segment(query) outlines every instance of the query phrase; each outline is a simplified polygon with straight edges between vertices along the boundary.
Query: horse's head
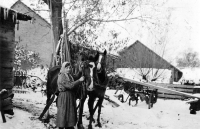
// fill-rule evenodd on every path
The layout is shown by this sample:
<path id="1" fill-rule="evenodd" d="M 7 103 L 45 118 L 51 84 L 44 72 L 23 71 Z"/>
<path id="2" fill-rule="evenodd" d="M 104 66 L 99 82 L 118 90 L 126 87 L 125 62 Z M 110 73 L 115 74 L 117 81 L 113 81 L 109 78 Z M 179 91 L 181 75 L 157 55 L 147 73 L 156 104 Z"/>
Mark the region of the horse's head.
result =
<path id="1" fill-rule="evenodd" d="M 93 89 L 93 81 L 94 83 L 93 77 L 94 73 L 95 63 L 91 61 L 87 60 L 86 61 L 82 61 L 82 64 L 81 62 L 80 66 L 82 69 L 82 73 L 85 78 L 85 81 L 87 90 L 89 90 L 89 91 Z"/>
<path id="2" fill-rule="evenodd" d="M 107 53 L 106 49 L 103 53 L 97 52 L 96 57 L 95 55 L 95 60 L 94 60 L 96 63 L 97 68 L 97 72 L 102 72 L 100 71 L 106 67 L 106 59 Z"/>
<path id="3" fill-rule="evenodd" d="M 103 85 L 107 82 L 108 78 L 107 80 L 106 69 L 106 62 L 107 52 L 106 49 L 103 53 L 97 52 L 98 53 L 94 56 L 89 56 L 89 60 L 95 63 L 95 66 L 93 70 L 93 75 L 95 83 Z"/>

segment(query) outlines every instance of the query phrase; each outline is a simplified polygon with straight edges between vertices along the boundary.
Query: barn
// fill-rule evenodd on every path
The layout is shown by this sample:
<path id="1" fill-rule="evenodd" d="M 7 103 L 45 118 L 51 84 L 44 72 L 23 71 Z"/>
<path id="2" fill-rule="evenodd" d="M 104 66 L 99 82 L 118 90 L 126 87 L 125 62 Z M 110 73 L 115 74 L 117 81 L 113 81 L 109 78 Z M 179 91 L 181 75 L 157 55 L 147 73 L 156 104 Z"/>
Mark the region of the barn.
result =
<path id="1" fill-rule="evenodd" d="M 0 6 L 0 91 L 2 91 L 2 89 L 6 89 L 7 90 L 7 94 L 3 94 L 2 92 L 0 99 L 0 107 L 1 111 L 6 110 L 12 108 L 12 104 L 5 106 L 5 102 L 6 103 L 11 101 L 4 101 L 4 99 L 6 99 L 12 94 L 13 82 L 14 77 L 13 74 L 14 58 L 15 54 L 14 50 L 15 46 L 15 27 L 16 23 L 20 20 L 25 21 L 31 20 L 31 17 L 15 11 L 15 10 L 10 9 L 3 7 Z"/>
<path id="2" fill-rule="evenodd" d="M 53 45 L 51 41 L 52 40 L 51 33 L 51 27 L 50 23 L 49 12 L 47 11 L 33 11 L 39 9 L 36 9 L 36 5 L 28 0 L 29 1 L 21 1 L 19 0 L 15 2 L 10 8 L 17 11 L 30 16 L 32 17 L 31 24 L 28 22 L 23 21 L 19 21 L 19 25 L 20 29 L 18 31 L 16 27 L 15 30 L 17 30 L 15 34 L 15 40 L 21 48 L 22 46 L 27 50 L 29 50 L 39 54 L 39 57 L 38 64 L 47 65 L 49 65 L 51 60 L 51 55 L 53 50 L 52 48 Z M 26 63 L 22 61 L 21 68 L 26 69 L 30 69 L 28 68 Z M 42 10 L 44 10 L 43 7 Z"/>
<path id="3" fill-rule="evenodd" d="M 171 64 L 163 58 L 147 47 L 139 41 L 138 40 L 128 47 L 125 48 L 118 53 L 120 55 L 114 60 L 109 62 L 113 62 L 113 67 L 116 68 L 144 68 L 149 69 L 147 68 L 162 69 L 166 69 L 171 70 L 172 76 L 172 83 L 174 82 L 178 82 L 182 76 L 183 73 L 177 68 Z"/>
<path id="4" fill-rule="evenodd" d="M 151 69 L 149 70 L 156 69 L 161 69 L 162 73 L 162 70 L 166 70 L 170 72 L 170 76 L 169 81 L 165 82 L 160 81 L 162 82 L 157 81 L 156 84 L 162 87 L 168 88 L 179 91 L 188 93 L 192 93 L 193 89 L 193 86 L 179 85 L 181 84 L 174 83 L 179 81 L 183 75 L 183 72 L 171 64 L 163 58 L 150 49 L 139 41 L 138 40 L 128 47 L 125 48 L 118 53 L 119 54 L 117 58 L 113 59 L 112 59 L 108 62 L 112 62 L 113 64 L 114 69 L 119 68 L 129 68 L 124 72 L 126 75 L 132 72 L 130 68 L 139 69 L 139 71 L 143 71 L 143 72 L 149 73 L 144 70 L 147 69 Z M 159 90 L 158 93 L 158 97 L 163 98 L 178 99 L 182 99 L 185 97 L 172 92 L 163 90 Z M 137 85 L 139 84 L 142 85 L 144 84 L 140 82 L 142 80 L 138 80 L 135 78 L 128 78 L 134 80 L 138 82 L 139 83 L 136 83 L 132 82 Z M 147 78 L 147 82 L 151 84 L 155 84 L 155 81 L 149 80 Z"/>

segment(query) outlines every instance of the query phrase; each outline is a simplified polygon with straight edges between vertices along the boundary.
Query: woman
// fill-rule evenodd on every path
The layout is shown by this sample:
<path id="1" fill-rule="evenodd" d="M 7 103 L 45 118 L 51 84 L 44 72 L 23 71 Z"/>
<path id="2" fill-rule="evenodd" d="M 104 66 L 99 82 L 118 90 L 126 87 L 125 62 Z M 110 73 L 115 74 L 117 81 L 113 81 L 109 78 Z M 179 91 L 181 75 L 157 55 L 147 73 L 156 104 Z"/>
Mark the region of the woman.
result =
<path id="1" fill-rule="evenodd" d="M 62 65 L 60 72 L 58 76 L 58 80 L 57 81 L 59 93 L 57 103 L 57 127 L 59 127 L 59 129 L 63 129 L 65 128 L 70 129 L 74 129 L 75 124 L 76 126 L 77 119 L 76 102 L 76 98 L 74 89 L 83 81 L 84 81 L 84 77 L 83 76 L 79 79 L 78 79 L 80 76 L 80 72 L 77 76 L 73 76 L 72 78 L 71 72 L 72 68 L 71 69 L 71 64 L 68 62 L 64 62 Z M 77 81 L 74 81 L 75 80 Z"/>

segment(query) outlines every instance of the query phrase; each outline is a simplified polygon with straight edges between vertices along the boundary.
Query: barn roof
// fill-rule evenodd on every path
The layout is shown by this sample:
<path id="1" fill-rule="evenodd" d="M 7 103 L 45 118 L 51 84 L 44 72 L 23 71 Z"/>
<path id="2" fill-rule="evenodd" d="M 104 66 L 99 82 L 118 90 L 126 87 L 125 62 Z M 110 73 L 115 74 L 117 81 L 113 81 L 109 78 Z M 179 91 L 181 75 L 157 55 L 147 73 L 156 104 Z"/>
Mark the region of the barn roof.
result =
<path id="1" fill-rule="evenodd" d="M 137 40 L 136 42 L 127 48 L 119 52 L 120 58 L 117 59 L 117 68 L 149 68 L 166 69 L 174 69 L 175 73 L 177 73 L 177 80 L 179 80 L 182 76 L 182 72 L 177 68 L 168 62 L 163 58 L 161 57 L 153 51 L 144 45 L 139 41 Z"/>
<path id="2" fill-rule="evenodd" d="M 12 19 L 14 23 L 16 20 L 21 20 L 26 21 L 31 20 L 31 17 L 27 15 L 25 15 L 16 11 L 12 9 L 10 9 L 0 6 L 0 21 L 5 21 L 9 19 Z"/>
<path id="3" fill-rule="evenodd" d="M 48 19 L 45 17 L 47 17 L 49 13 L 48 12 L 44 13 L 39 13 L 41 14 L 35 12 L 37 11 L 33 11 L 36 9 L 35 8 L 34 6 L 31 6 L 35 4 L 30 2 L 31 1 L 26 1 L 28 3 L 24 3 L 25 1 L 23 2 L 19 0 L 15 2 L 10 8 L 14 9 L 16 7 L 14 6 L 21 5 L 22 5 L 29 10 L 31 11 L 29 12 L 32 12 L 39 17 L 44 21 L 46 22 L 49 27 L 51 26 L 50 23 L 51 22 L 46 20 Z M 46 7 L 43 9 L 46 10 Z M 28 5 L 29 4 L 31 5 Z"/>

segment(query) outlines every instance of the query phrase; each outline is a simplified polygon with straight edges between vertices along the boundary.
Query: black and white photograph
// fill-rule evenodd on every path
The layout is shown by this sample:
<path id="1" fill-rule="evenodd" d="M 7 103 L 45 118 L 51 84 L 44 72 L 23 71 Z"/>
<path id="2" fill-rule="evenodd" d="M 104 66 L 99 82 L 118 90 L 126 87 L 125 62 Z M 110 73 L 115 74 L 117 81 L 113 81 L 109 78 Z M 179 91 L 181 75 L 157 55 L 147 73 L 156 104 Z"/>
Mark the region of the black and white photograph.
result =
<path id="1" fill-rule="evenodd" d="M 200 129 L 200 124 L 200 18 L 200 0 L 164 0 L 0 0 L 0 118 L 0 129 Z"/>

